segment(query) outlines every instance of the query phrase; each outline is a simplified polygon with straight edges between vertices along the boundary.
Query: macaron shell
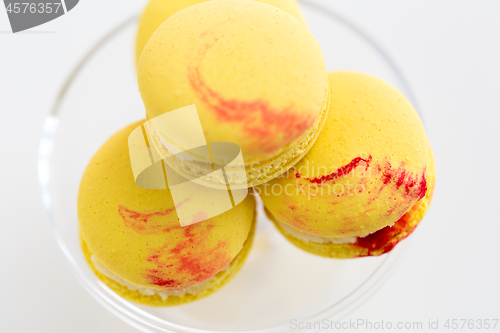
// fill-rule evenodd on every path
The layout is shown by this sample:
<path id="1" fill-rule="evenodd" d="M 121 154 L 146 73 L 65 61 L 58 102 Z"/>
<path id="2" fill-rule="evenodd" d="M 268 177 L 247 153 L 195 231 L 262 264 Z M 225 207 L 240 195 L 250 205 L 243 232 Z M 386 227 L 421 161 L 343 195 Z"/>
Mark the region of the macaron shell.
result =
<path id="1" fill-rule="evenodd" d="M 262 160 L 279 154 L 284 150 L 295 145 L 308 135 L 324 107 L 329 96 L 325 62 L 319 45 L 307 28 L 290 15 L 269 5 L 249 0 L 213 0 L 189 7 L 171 16 L 153 34 L 143 50 L 138 66 L 138 82 L 148 118 L 153 118 L 168 111 L 195 104 L 208 142 L 233 142 L 240 146 L 245 162 Z"/>
<path id="2" fill-rule="evenodd" d="M 158 295 L 145 295 L 137 291 L 131 290 L 104 275 L 96 269 L 91 259 L 91 254 L 88 249 L 86 244 L 82 238 L 81 244 L 84 255 L 91 268 L 101 281 L 107 285 L 111 289 L 120 296 L 128 300 L 144 305 L 162 307 L 180 305 L 198 300 L 213 294 L 224 286 L 235 277 L 242 267 L 250 251 L 254 236 L 255 228 L 255 220 L 247 239 L 244 244 L 242 249 L 229 265 L 228 268 L 220 272 L 215 275 L 216 279 L 200 292 L 196 294 L 187 293 L 183 296 L 170 296 L 164 299 Z"/>
<path id="3" fill-rule="evenodd" d="M 269 211 L 279 220 L 299 230 L 321 237 L 340 238 L 367 235 L 395 222 L 425 195 L 427 185 L 425 177 L 428 160 L 428 143 L 424 128 L 417 114 L 407 99 L 396 89 L 380 79 L 364 74 L 352 72 L 337 72 L 328 74 L 332 94 L 330 108 L 324 127 L 313 147 L 299 163 L 287 173 L 261 186 L 257 190 Z M 293 195 L 285 195 L 285 190 Z"/>
<path id="4" fill-rule="evenodd" d="M 143 49 L 149 39 L 156 29 L 167 19 L 172 15 L 181 10 L 186 8 L 207 1 L 205 0 L 151 0 L 147 5 L 142 14 L 139 23 L 136 41 L 136 62 L 138 62 Z M 294 0 L 257 0 L 260 2 L 273 6 L 286 12 L 294 17 L 301 23 L 305 24 L 305 19 L 298 3 Z"/>
<path id="5" fill-rule="evenodd" d="M 169 190 L 152 190 L 144 189 L 136 185 L 133 177 L 128 149 L 128 137 L 132 130 L 141 125 L 142 121 L 126 127 L 111 137 L 92 158 L 83 175 L 78 196 L 78 213 L 81 235 L 91 253 L 113 273 L 135 285 L 160 290 L 174 290 L 187 288 L 208 279 L 227 266 L 241 250 L 251 228 L 255 207 L 254 197 L 250 195 L 242 202 L 231 210 L 207 220 L 185 227 L 180 227 L 172 198 Z"/>
<path id="6" fill-rule="evenodd" d="M 426 175 L 428 186 L 425 197 L 419 201 L 392 226 L 388 226 L 378 231 L 363 238 L 359 238 L 356 243 L 339 244 L 308 242 L 295 237 L 286 232 L 277 222 L 275 217 L 267 211 L 267 215 L 274 223 L 277 228 L 291 243 L 307 252 L 317 255 L 330 258 L 345 259 L 370 256 L 378 256 L 389 252 L 401 241 L 410 235 L 417 227 L 430 206 L 435 186 L 435 164 L 433 155 L 431 150 L 429 150 L 430 157 Z"/>

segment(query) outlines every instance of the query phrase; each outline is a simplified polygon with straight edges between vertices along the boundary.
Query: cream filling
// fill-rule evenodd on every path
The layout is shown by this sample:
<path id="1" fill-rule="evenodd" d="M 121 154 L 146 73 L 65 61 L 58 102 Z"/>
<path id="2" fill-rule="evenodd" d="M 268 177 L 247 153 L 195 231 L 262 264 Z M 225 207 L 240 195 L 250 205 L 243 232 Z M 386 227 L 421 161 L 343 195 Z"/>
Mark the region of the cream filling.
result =
<path id="1" fill-rule="evenodd" d="M 147 296 L 151 296 L 155 295 L 160 296 L 164 300 L 172 296 L 178 297 L 182 297 L 188 294 L 195 295 L 206 289 L 211 289 L 210 284 L 217 279 L 216 276 L 214 276 L 198 284 L 185 289 L 177 290 L 158 290 L 150 288 L 138 286 L 131 283 L 120 277 L 112 272 L 106 267 L 93 255 L 91 255 L 91 260 L 98 271 L 107 277 L 119 284 L 127 288 L 132 291 L 136 291 L 142 294 Z M 229 265 L 220 271 L 228 270 Z"/>
<path id="2" fill-rule="evenodd" d="M 323 237 L 318 236 L 309 234 L 298 230 L 292 227 L 281 222 L 276 220 L 276 221 L 285 232 L 296 238 L 304 241 L 317 243 L 324 244 L 328 243 L 337 244 L 356 243 L 358 237 L 333 238 Z"/>

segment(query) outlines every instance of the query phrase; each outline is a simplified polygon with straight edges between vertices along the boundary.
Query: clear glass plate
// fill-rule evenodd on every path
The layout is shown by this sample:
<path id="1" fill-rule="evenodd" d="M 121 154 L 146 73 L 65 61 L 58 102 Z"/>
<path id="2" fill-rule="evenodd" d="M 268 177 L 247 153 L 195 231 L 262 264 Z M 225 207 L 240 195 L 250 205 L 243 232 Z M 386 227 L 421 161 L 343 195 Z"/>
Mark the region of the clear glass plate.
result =
<path id="1" fill-rule="evenodd" d="M 145 332 L 286 332 L 292 330 L 294 322 L 316 322 L 324 319 L 339 320 L 368 299 L 385 282 L 400 260 L 408 245 L 408 240 L 401 243 L 389 254 L 380 257 L 349 260 L 326 259 L 308 254 L 289 244 L 265 217 L 260 206 L 256 238 L 251 254 L 240 273 L 224 288 L 213 295 L 194 303 L 168 308 L 147 307 L 126 301 L 118 296 L 96 278 L 85 261 L 80 247 L 77 223 L 77 193 L 81 176 L 90 158 L 111 135 L 123 127 L 144 117 L 144 108 L 137 88 L 133 48 L 138 17 L 133 17 L 106 35 L 85 57 L 70 75 L 45 123 L 39 154 L 39 176 L 44 204 L 57 240 L 74 274 L 83 286 L 104 306 L 127 323 Z M 414 99 L 400 72 L 375 42 L 338 15 L 307 1 L 301 1 L 310 28 L 322 47 L 329 70 L 355 70 L 375 75 L 389 82 L 401 90 L 414 103 Z"/>

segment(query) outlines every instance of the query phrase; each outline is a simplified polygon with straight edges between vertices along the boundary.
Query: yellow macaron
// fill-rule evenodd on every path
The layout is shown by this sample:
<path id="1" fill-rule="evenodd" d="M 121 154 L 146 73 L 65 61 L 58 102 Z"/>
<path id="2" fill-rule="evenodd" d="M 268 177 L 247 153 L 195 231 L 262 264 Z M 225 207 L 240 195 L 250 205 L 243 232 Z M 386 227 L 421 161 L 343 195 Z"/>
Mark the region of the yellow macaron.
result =
<path id="1" fill-rule="evenodd" d="M 158 306 L 171 306 L 199 299 L 216 291 L 231 279 L 242 266 L 251 244 L 255 219 L 255 203 L 252 195 L 247 196 L 240 204 L 225 213 L 186 227 L 180 226 L 170 190 L 153 190 L 141 188 L 135 184 L 128 148 L 128 137 L 143 121 L 129 125 L 115 134 L 101 147 L 88 164 L 81 181 L 78 197 L 78 215 L 83 251 L 90 265 L 101 280 L 121 296 L 130 300 L 144 304 Z"/>
<path id="2" fill-rule="evenodd" d="M 329 74 L 329 81 L 332 91 L 332 100 L 327 120 L 318 140 L 308 154 L 286 174 L 258 187 L 258 191 L 269 213 L 276 222 L 290 228 L 288 234 L 316 237 L 335 243 L 355 242 L 357 238 L 364 237 L 393 224 L 399 220 L 413 207 L 424 198 L 434 177 L 429 170 L 434 168 L 427 136 L 418 115 L 409 102 L 398 90 L 381 80 L 365 74 L 350 72 L 335 72 Z"/>
<path id="3" fill-rule="evenodd" d="M 253 186 L 272 179 L 290 168 L 305 155 L 316 139 L 325 121 L 329 103 L 329 91 L 325 62 L 319 45 L 307 28 L 292 16 L 272 6 L 254 0 L 213 0 L 188 7 L 170 16 L 153 34 L 144 48 L 138 64 L 138 83 L 148 120 L 195 103 L 207 142 L 232 142 L 240 147 L 245 163 L 246 179 L 234 180 L 233 185 Z M 157 128 L 156 133 L 161 137 L 167 135 Z"/>
<path id="4" fill-rule="evenodd" d="M 371 256 L 378 256 L 391 251 L 399 242 L 409 236 L 417 227 L 427 211 L 430 205 L 435 185 L 435 163 L 431 148 L 429 150 L 429 162 L 426 173 L 427 187 L 426 195 L 398 220 L 393 225 L 387 226 L 371 234 L 364 237 L 353 237 L 335 242 L 334 239 L 317 237 L 300 231 L 280 222 L 266 210 L 266 214 L 275 225 L 280 232 L 294 245 L 310 253 L 325 257 L 343 259 Z"/>
<path id="5" fill-rule="evenodd" d="M 190 6 L 195 5 L 209 0 L 150 0 L 144 10 L 139 21 L 139 25 L 136 40 L 136 62 L 138 62 L 143 49 L 149 39 L 156 29 L 167 19 L 172 15 L 181 10 Z M 303 24 L 305 24 L 305 19 L 299 5 L 296 0 L 256 0 L 275 7 L 286 12 L 294 17 Z"/>

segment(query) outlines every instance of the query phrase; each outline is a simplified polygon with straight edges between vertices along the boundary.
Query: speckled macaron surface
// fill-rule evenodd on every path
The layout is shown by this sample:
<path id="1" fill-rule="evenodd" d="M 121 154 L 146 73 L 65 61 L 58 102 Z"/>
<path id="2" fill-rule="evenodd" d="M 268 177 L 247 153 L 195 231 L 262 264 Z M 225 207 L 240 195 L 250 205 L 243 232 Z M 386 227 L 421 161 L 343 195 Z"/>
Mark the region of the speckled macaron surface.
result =
<path id="1" fill-rule="evenodd" d="M 136 62 L 138 62 L 143 49 L 149 39 L 156 29 L 167 19 L 172 15 L 185 8 L 207 1 L 208 0 L 151 0 L 145 8 L 141 16 L 137 33 L 136 42 Z M 273 6 L 290 14 L 300 22 L 305 24 L 305 19 L 299 5 L 296 0 L 257 0 L 260 2 Z"/>

